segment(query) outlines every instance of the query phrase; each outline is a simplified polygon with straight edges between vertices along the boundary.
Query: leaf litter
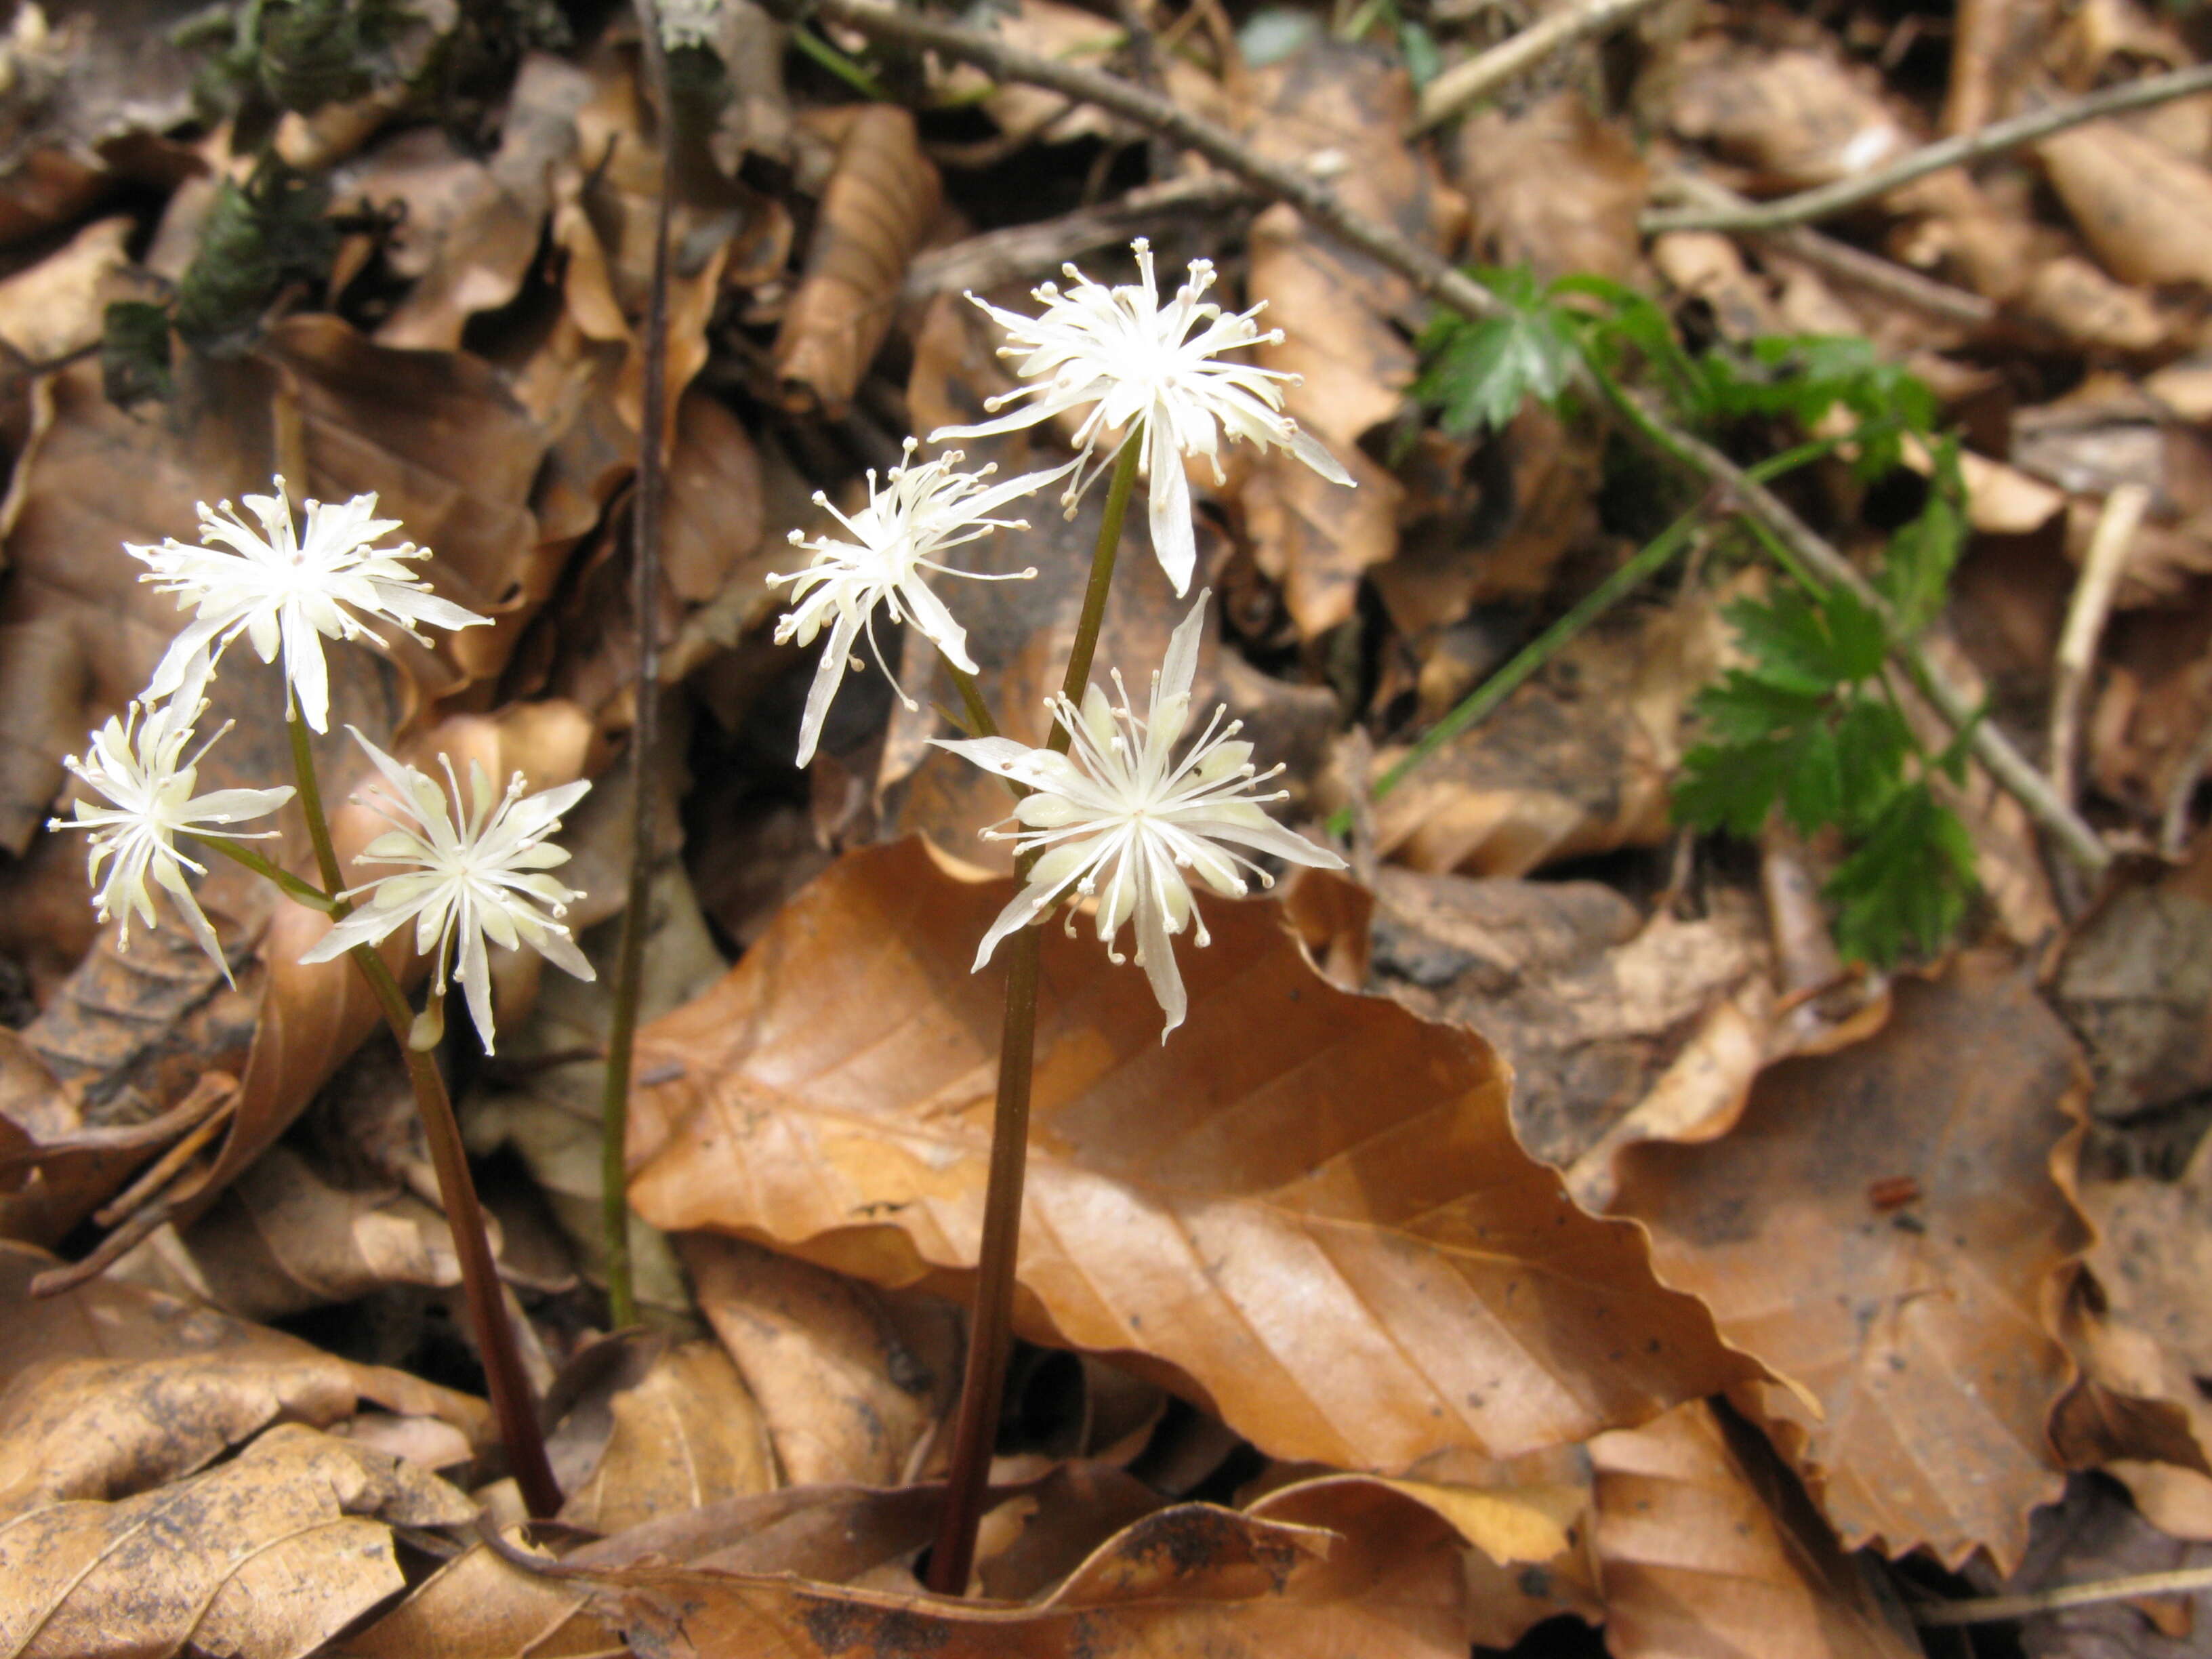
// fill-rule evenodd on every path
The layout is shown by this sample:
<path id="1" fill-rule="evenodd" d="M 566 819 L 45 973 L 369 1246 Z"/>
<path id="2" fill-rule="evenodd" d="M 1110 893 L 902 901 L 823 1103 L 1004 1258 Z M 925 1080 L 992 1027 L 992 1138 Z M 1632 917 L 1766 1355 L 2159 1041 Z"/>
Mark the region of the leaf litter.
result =
<path id="1" fill-rule="evenodd" d="M 2067 125 L 1852 204 L 1777 213 L 1794 193 L 1881 175 L 1941 136 L 2186 67 L 2211 48 L 2196 19 L 2110 3 L 2047 10 L 1656 9 L 1557 53 L 1409 142 L 1421 87 L 1497 38 L 1479 8 L 1074 6 L 1028 0 L 982 23 L 1011 45 L 1162 90 L 1492 296 L 1482 320 L 1454 319 L 1312 212 L 1242 201 L 1234 212 L 1154 211 L 1146 189 L 1224 183 L 1170 131 L 822 18 L 734 1 L 665 7 L 671 107 L 658 107 L 629 17 L 513 1 L 20 7 L 0 47 L 0 1650 L 28 1653 L 1899 1653 L 1932 1594 L 2039 1595 L 2085 1580 L 2192 1566 L 2211 1535 L 2204 781 L 2212 767 L 2212 132 L 2201 99 Z M 1004 898 L 998 782 L 931 744 L 960 722 L 919 633 L 882 641 L 903 690 L 851 674 L 804 777 L 790 763 L 813 661 L 777 644 L 769 574 L 908 432 L 975 423 L 1013 382 L 974 308 L 908 288 L 918 259 L 945 262 L 995 305 L 1065 260 L 1124 281 L 1131 233 L 1284 332 L 1289 410 L 1358 480 L 1339 490 L 1280 453 L 1192 474 L 1203 641 L 1195 698 L 1285 763 L 1285 820 L 1334 836 L 1353 866 L 1265 898 L 1201 905 L 1189 1019 L 1164 1051 L 1141 975 L 1049 934 L 1018 1321 L 1024 1358 L 972 1589 L 960 1602 L 918 1585 L 942 1487 L 975 1269 L 999 982 L 967 969 Z M 568 1498 L 561 1524 L 520 1526 L 453 1309 L 458 1272 L 397 1054 L 354 981 L 301 966 L 322 924 L 224 866 L 201 896 L 237 981 L 164 929 L 127 951 L 85 906 L 60 765 L 120 711 L 181 622 L 123 543 L 186 534 L 196 506 L 287 477 L 299 498 L 376 492 L 442 595 L 495 619 L 433 649 L 333 647 L 333 697 L 380 746 L 606 784 L 606 811 L 579 833 L 574 921 L 602 980 L 539 983 L 533 957 L 495 969 L 501 1052 L 448 1042 Z M 1046 503 L 963 568 L 1006 582 L 963 611 L 985 696 L 1027 744 L 1047 732 L 1100 492 L 1066 521 Z M 647 1006 L 627 1152 L 649 1332 L 608 1333 L 598 1208 L 608 984 L 628 862 L 653 860 Z M 1969 757 L 1916 663 L 1977 688 L 1970 712 L 2039 763 L 2063 633 L 2100 641 L 2076 709 L 2083 763 L 2049 781 L 2113 856 L 2086 878 L 2047 802 Z M 677 177 L 667 348 L 671 488 L 658 614 L 627 596 L 665 149 Z M 1686 486 L 1632 411 L 1658 412 L 1772 481 L 1786 507 L 1875 583 L 1887 618 L 1724 492 Z M 2189 1593 L 2009 1612 L 2021 1651 L 2184 1651 Z M 286 739 L 244 664 L 218 688 L 222 787 L 266 782 Z M 1182 611 L 1150 559 L 1127 558 L 1100 663 L 1156 661 Z M 673 732 L 655 785 L 672 828 L 648 850 L 619 834 L 619 775 L 641 695 Z M 2123 485 L 2148 507 L 2101 600 L 2077 577 Z M 378 829 L 347 741 L 322 752 L 343 848 Z M 969 444 L 969 465 L 1058 465 L 1066 422 Z M 304 823 L 280 817 L 282 856 L 305 868 Z M 638 684 L 641 635 L 665 647 L 658 684 Z"/>

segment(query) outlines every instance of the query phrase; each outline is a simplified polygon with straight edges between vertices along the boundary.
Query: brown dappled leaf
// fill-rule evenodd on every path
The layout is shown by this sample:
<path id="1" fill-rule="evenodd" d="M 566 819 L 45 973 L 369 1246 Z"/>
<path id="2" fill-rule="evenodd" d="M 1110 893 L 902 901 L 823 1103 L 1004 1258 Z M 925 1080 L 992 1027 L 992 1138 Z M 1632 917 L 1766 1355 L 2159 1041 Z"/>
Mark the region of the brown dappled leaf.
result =
<path id="1" fill-rule="evenodd" d="M 2098 1119 L 2120 1121 L 2180 1103 L 2212 1084 L 2212 842 L 2200 846 L 2190 863 L 2148 882 L 2122 882 L 2068 939 L 2052 986 L 2053 1001 L 2083 1042 L 2094 1084 L 2087 1109 Z"/>
<path id="2" fill-rule="evenodd" d="M 2106 269 L 2125 281 L 2148 284 L 2187 283 L 2212 287 L 2212 170 L 2125 126 L 2110 121 L 2080 125 L 2040 141 L 2035 149 L 2082 235 Z"/>
<path id="3" fill-rule="evenodd" d="M 58 1297 L 32 1298 L 29 1284 L 53 1259 L 26 1246 L 0 1243 L 0 1304 L 10 1309 L 9 1341 L 0 1353 L 0 1398 L 11 1412 L 40 1395 L 64 1411 L 79 1411 L 78 1424 L 98 1444 L 63 1444 L 78 1480 L 112 1496 L 198 1468 L 231 1443 L 264 1426 L 276 1412 L 331 1426 L 352 1410 L 352 1400 L 339 1400 L 336 1379 L 342 1375 L 351 1395 L 403 1414 L 436 1417 L 479 1441 L 489 1436 L 489 1413 L 483 1402 L 395 1370 L 340 1359 L 290 1335 L 241 1321 L 192 1301 L 110 1279 L 94 1279 Z M 40 1380 L 48 1372 L 104 1366 L 111 1382 L 96 1398 L 77 1398 Z M 6 1454 L 30 1479 L 53 1481 L 65 1477 L 21 1449 Z M 189 1421 L 173 1408 L 186 1398 L 198 1403 Z"/>
<path id="4" fill-rule="evenodd" d="M 474 1515 L 471 1501 L 434 1476 L 383 1455 L 295 1424 L 272 1428 L 233 1461 L 207 1473 L 118 1503 L 62 1502 L 26 1511 L 0 1532 L 0 1577 L 11 1589 L 0 1611 L 0 1647 L 25 1659 L 91 1659 L 178 1652 L 189 1640 L 198 1650 L 255 1659 L 299 1659 L 404 1583 L 393 1555 L 389 1526 L 457 1525 Z"/>
<path id="5" fill-rule="evenodd" d="M 1047 931 L 1018 1324 L 1034 1338 L 1082 1348 L 1149 1355 L 1252 1440 L 1279 1456 L 1395 1470 L 1447 1446 L 1506 1454 L 1577 1438 L 1714 1387 L 1734 1370 L 1695 1304 L 1656 1289 L 1634 1229 L 1587 1218 L 1512 1140 L 1503 1067 L 1480 1038 L 1328 987 L 1265 904 L 1208 905 L 1212 946 L 1182 952 L 1191 1020 L 1165 1048 L 1142 975 L 1110 963 L 1095 942 Z M 631 1202 L 654 1225 L 735 1231 L 883 1283 L 961 1288 L 976 1248 L 999 1015 L 996 975 L 970 975 L 971 946 L 1007 898 L 1006 884 L 959 882 L 911 842 L 849 855 L 805 892 L 714 992 L 641 1034 L 639 1076 L 673 1078 L 641 1090 L 633 1112 Z"/>
<path id="6" fill-rule="evenodd" d="M 1706 1402 L 1692 1402 L 1642 1427 L 1601 1435 L 1589 1446 L 1596 1470 L 1595 1543 L 1605 1603 L 1607 1650 L 1620 1659 L 1733 1659 L 1753 1652 L 1765 1659 L 1907 1659 L 1921 1652 L 1911 1635 L 1886 1620 L 1881 1605 L 1796 1483 L 1753 1430 L 1723 1421 Z"/>
<path id="7" fill-rule="evenodd" d="M 1662 914 L 1646 922 L 1629 900 L 1601 883 L 1464 879 L 1386 867 L 1377 872 L 1376 958 L 1384 989 L 1418 1014 L 1485 1032 L 1513 1066 L 1513 1118 L 1520 1144 L 1547 1163 L 1566 1168 L 1662 1082 L 1715 1016 L 1769 984 L 1767 955 L 1756 908 L 1723 890 L 1705 918 L 1686 921 Z"/>
<path id="8" fill-rule="evenodd" d="M 1640 246 L 1637 222 L 1649 195 L 1650 171 L 1623 131 L 1596 118 L 1579 92 L 1562 92 L 1513 115 L 1486 109 L 1461 125 L 1455 153 L 1455 180 L 1468 198 L 1470 247 L 1482 264 L 1505 269 L 1527 265 L 1542 280 L 1589 273 L 1626 283 L 1633 278 Z"/>
<path id="9" fill-rule="evenodd" d="M 1688 698 L 1714 674 L 1719 643 L 1715 613 L 1709 603 L 1653 611 L 1626 624 L 1594 629 L 1565 647 L 1484 722 L 1453 738 L 1376 806 L 1377 850 L 1418 870 L 1492 876 L 1522 876 L 1550 862 L 1630 847 L 1660 845 L 1674 832 L 1667 792 L 1668 775 L 1683 746 L 1679 727 Z"/>
<path id="10" fill-rule="evenodd" d="M 1787 1060 L 1763 1073 L 1730 1133 L 1705 1146 L 1635 1145 L 1620 1155 L 1615 1210 L 1652 1228 L 1654 1261 L 1663 1280 L 1705 1299 L 1725 1336 L 1807 1393 L 1762 1383 L 1757 1396 L 1847 1545 L 1876 1544 L 1896 1554 L 1923 1545 L 1953 1563 L 1984 1547 L 2001 1565 L 2018 1560 L 2030 1508 L 2055 1493 L 2059 1481 L 2045 1424 L 2072 1370 L 2042 1321 L 2054 1273 L 2081 1247 L 2084 1231 L 2052 1170 L 2083 1088 L 2073 1040 L 2017 970 L 1994 955 L 1966 955 L 1938 977 L 1897 981 L 1888 1024 L 1869 1039 L 1826 1057 Z"/>
<path id="11" fill-rule="evenodd" d="M 703 1313 L 742 1374 L 757 1405 L 782 1484 L 796 1486 L 844 1483 L 890 1486 L 914 1478 L 914 1462 L 932 1448 L 940 1420 L 950 1408 L 961 1356 L 959 1324 L 951 1311 L 914 1305 L 919 1298 L 891 1298 L 862 1283 L 739 1240 L 690 1232 L 678 1241 Z"/>
<path id="12" fill-rule="evenodd" d="M 802 276 L 785 312 L 772 356 L 787 404 L 801 411 L 817 410 L 841 418 L 890 327 L 908 264 L 937 214 L 942 189 L 936 168 L 921 149 L 912 114 L 894 104 L 870 104 L 836 113 L 844 125 Z"/>

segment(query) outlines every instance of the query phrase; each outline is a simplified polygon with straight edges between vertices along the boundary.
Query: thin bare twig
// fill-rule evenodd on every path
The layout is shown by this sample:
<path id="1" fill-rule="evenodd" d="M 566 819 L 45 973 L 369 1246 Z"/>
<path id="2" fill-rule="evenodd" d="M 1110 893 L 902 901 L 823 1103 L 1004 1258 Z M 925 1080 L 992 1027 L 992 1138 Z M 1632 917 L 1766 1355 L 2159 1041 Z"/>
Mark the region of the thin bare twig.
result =
<path id="1" fill-rule="evenodd" d="M 1475 57 L 1447 68 L 1422 90 L 1415 116 L 1408 125 L 1408 136 L 1417 136 L 1453 118 L 1484 96 L 1572 44 L 1612 30 L 1656 3 L 1656 0 L 1579 0 L 1547 14 L 1528 27 Z"/>
<path id="2" fill-rule="evenodd" d="M 1760 240 L 1825 272 L 1945 322 L 1978 331 L 1996 321 L 1999 307 L 1985 297 L 1927 276 L 1919 272 L 1805 227 L 1790 227 L 1760 234 Z M 1748 198 L 1701 174 L 1677 172 L 1665 184 L 1679 197 L 1716 212 L 1734 212 L 1754 207 Z"/>
<path id="3" fill-rule="evenodd" d="M 1641 225 L 1647 234 L 1697 229 L 1731 232 L 1765 232 L 1834 216 L 1929 174 L 2016 149 L 2089 121 L 2155 105 L 2212 89 L 2212 65 L 2201 65 L 2122 85 L 1996 123 L 1922 147 L 1887 167 L 1779 199 L 1728 211 L 1695 207 L 1645 214 Z"/>
<path id="4" fill-rule="evenodd" d="M 2120 484 L 2106 498 L 2069 605 L 2057 653 L 2050 721 L 2047 770 L 2054 789 L 2068 803 L 2074 801 L 2081 709 L 2101 635 L 2135 538 L 2151 500 L 2148 487 L 2133 482 Z"/>
<path id="5" fill-rule="evenodd" d="M 2188 1594 L 2212 1589 L 2212 1566 L 2198 1566 L 2071 1585 L 2057 1586 L 2034 1592 L 1980 1598 L 1918 1607 L 1912 1610 L 1913 1621 L 1923 1627 L 1942 1627 L 2013 1620 L 2057 1610 L 2148 1596 Z"/>
<path id="6" fill-rule="evenodd" d="M 1314 225 L 1404 276 L 1422 295 L 1471 319 L 1498 318 L 1504 309 L 1493 295 L 1441 256 L 1347 207 L 1312 173 L 1258 155 L 1227 129 L 1116 77 L 1021 50 L 986 33 L 920 17 L 875 0 L 814 0 L 814 14 L 873 37 L 974 64 L 994 78 L 1059 90 L 1164 133 L 1300 211 Z M 1991 722 L 1977 720 L 1972 700 L 1930 661 L 1845 557 L 1718 450 L 1638 408 L 1631 424 L 1647 443 L 1757 519 L 1827 580 L 1844 581 L 1874 604 L 1890 628 L 1891 647 L 1953 728 L 1971 731 L 1971 750 L 2002 787 L 2014 795 L 2074 859 L 2094 872 L 2108 867 L 2112 854 L 2090 827 L 2051 790 L 2045 779 Z"/>

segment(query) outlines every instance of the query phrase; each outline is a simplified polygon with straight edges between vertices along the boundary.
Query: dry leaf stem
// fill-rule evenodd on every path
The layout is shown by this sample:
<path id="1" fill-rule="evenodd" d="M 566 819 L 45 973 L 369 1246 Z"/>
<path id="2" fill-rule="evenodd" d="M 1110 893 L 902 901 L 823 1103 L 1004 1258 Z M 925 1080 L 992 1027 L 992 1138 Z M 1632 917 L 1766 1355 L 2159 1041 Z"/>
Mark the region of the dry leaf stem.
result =
<path id="1" fill-rule="evenodd" d="M 1671 231 L 1766 232 L 1835 216 L 1929 174 L 2014 149 L 2091 120 L 2148 107 L 2212 89 L 2212 65 L 2201 65 L 2123 84 L 1923 146 L 1888 166 L 1770 202 L 1728 210 L 1694 206 L 1645 214 L 1640 227 L 1649 235 Z"/>
<path id="2" fill-rule="evenodd" d="M 653 262 L 645 325 L 639 464 L 632 515 L 632 601 L 637 632 L 634 722 L 630 735 L 631 855 L 605 1060 L 601 1131 L 601 1218 L 611 1322 L 617 1329 L 636 1323 L 638 1316 L 629 1247 L 626 1153 L 629 1099 L 649 906 L 656 800 L 650 769 L 657 737 L 659 681 L 658 627 L 659 571 L 665 486 L 665 430 L 671 211 L 676 185 L 676 141 L 665 52 L 653 0 L 636 0 L 644 62 L 660 116 L 660 186 L 655 216 Z"/>
<path id="3" fill-rule="evenodd" d="M 2106 498 L 2085 556 L 2063 623 L 2055 659 L 2047 764 L 2051 784 L 2067 801 L 2074 800 L 2081 712 L 2102 635 L 2137 531 L 2152 501 L 2147 486 L 2132 481 L 2119 484 Z"/>
<path id="4" fill-rule="evenodd" d="M 2156 1596 L 2188 1595 L 2212 1588 L 2212 1566 L 2202 1565 L 2081 1583 L 2056 1586 L 2036 1591 L 1916 1607 L 1912 1610 L 1913 1622 L 1924 1628 L 1956 1626 L 2020 1620 L 2061 1609 Z"/>
<path id="5" fill-rule="evenodd" d="M 927 1569 L 927 1587 L 938 1594 L 957 1597 L 966 1591 L 986 1498 L 1012 1344 L 1012 1307 L 1026 1164 L 1042 918 L 1014 934 L 1009 946 L 1007 987 L 975 1290 L 962 1390 L 956 1414 L 945 1502 Z M 1079 704 L 1087 686 L 1141 453 L 1141 423 L 1127 432 L 1110 481 L 1088 582 L 1061 688 L 1064 698 Z M 1046 745 L 1056 753 L 1067 753 L 1073 733 L 1056 720 Z M 970 682 L 962 691 L 988 727 L 989 714 Z M 1025 880 L 1033 855 L 1018 860 L 1018 877 Z"/>
<path id="6" fill-rule="evenodd" d="M 413 1042 L 416 1018 L 398 981 L 374 948 L 360 945 L 348 953 L 376 999 L 403 1055 L 422 1119 L 462 1278 L 464 1300 L 486 1374 L 487 1389 L 502 1446 L 530 1515 L 542 1519 L 557 1512 L 562 1499 L 548 1461 L 533 1394 L 524 1370 L 453 1109 L 434 1055 Z M 319 891 L 277 872 L 257 854 L 224 842 L 204 842 L 272 878 L 284 890 L 337 918 L 349 913 L 305 723 L 293 707 L 287 717 L 296 787 L 326 890 Z"/>
<path id="7" fill-rule="evenodd" d="M 1227 129 L 1115 76 L 1022 50 L 978 31 L 921 18 L 878 0 L 814 0 L 811 13 L 875 38 L 974 64 L 993 77 L 1057 90 L 1170 137 L 1295 208 L 1315 226 L 1405 276 L 1424 296 L 1470 318 L 1486 320 L 1503 314 L 1497 297 L 1438 253 L 1345 206 L 1333 191 L 1310 170 L 1260 155 Z M 1644 443 L 1763 523 L 1825 580 L 1844 582 L 1873 605 L 1888 626 L 1890 646 L 1947 723 L 1966 733 L 1973 755 L 2075 861 L 2094 873 L 2109 867 L 2113 855 L 2092 828 L 2049 787 L 2048 781 L 1992 721 L 1976 720 L 1973 702 L 1904 632 L 1847 559 L 1725 455 L 1703 441 L 1638 408 L 1628 424 Z"/>

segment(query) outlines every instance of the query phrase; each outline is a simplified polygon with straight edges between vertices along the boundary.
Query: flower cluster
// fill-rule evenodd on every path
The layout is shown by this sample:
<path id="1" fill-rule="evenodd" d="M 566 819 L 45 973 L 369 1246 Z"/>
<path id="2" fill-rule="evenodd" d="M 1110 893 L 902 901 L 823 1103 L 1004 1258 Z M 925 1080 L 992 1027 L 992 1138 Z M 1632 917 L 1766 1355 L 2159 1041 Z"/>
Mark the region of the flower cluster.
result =
<path id="1" fill-rule="evenodd" d="M 338 504 L 307 501 L 303 530 L 296 526 L 280 477 L 271 495 L 242 498 L 256 527 L 227 501 L 199 510 L 204 543 L 125 547 L 149 568 L 144 576 L 192 614 L 128 711 L 94 732 L 87 754 L 64 763 L 102 803 L 76 799 L 73 817 L 52 819 L 50 827 L 88 831 L 88 873 L 100 919 L 119 918 L 118 948 L 127 946 L 130 922 L 159 925 L 151 888 L 164 889 L 196 941 L 228 975 L 222 946 L 185 877 L 205 870 L 178 846 L 181 836 L 216 848 L 277 834 L 231 827 L 269 815 L 294 796 L 292 787 L 196 793 L 198 764 L 228 726 L 192 746 L 218 659 L 242 634 L 265 663 L 282 658 L 288 714 L 319 732 L 328 729 L 329 687 L 323 640 L 385 641 L 380 625 L 427 644 L 422 626 L 459 629 L 489 621 L 433 593 L 410 565 L 430 556 L 413 544 L 379 545 L 399 524 L 378 517 L 373 493 Z M 354 735 L 396 795 L 395 830 L 371 842 L 356 861 L 405 867 L 337 897 L 365 900 L 302 959 L 315 962 L 385 938 L 411 919 L 416 949 L 434 962 L 436 995 L 449 973 L 462 983 L 488 1048 L 492 1037 L 487 942 L 511 949 L 525 943 L 584 979 L 593 974 L 558 919 L 576 895 L 544 873 L 568 856 L 546 839 L 589 786 L 580 781 L 525 799 L 520 774 L 496 803 L 480 769 L 472 766 L 473 808 L 464 812 L 450 762 L 442 756 L 461 828 L 436 783 L 374 747 L 356 731 Z"/>
<path id="2" fill-rule="evenodd" d="M 1140 282 L 1108 288 L 1066 266 L 1066 290 L 1048 283 L 1034 291 L 1043 310 L 1030 318 L 977 301 L 1004 331 L 1021 386 L 988 407 L 1024 406 L 977 425 L 939 428 L 930 441 L 1005 433 L 1083 409 L 1072 463 L 995 484 L 957 470 L 957 450 L 917 465 L 909 438 L 904 463 L 879 483 L 871 473 L 866 506 L 838 520 L 852 539 L 792 540 L 814 554 L 809 567 L 787 577 L 795 601 L 775 637 L 805 645 L 829 629 L 802 724 L 798 761 L 811 760 L 830 704 L 881 603 L 895 622 L 910 622 L 961 674 L 975 673 L 964 631 L 927 584 L 927 574 L 976 577 L 943 561 L 946 551 L 1021 521 L 996 516 L 1020 497 L 1072 474 L 1060 499 L 1068 511 L 1130 441 L 1146 486 L 1152 547 L 1178 593 L 1188 592 L 1197 556 L 1186 459 L 1204 457 L 1222 481 L 1221 437 L 1282 450 L 1336 483 L 1353 482 L 1333 456 L 1281 411 L 1285 374 L 1222 356 L 1281 338 L 1256 326 L 1259 307 L 1232 315 L 1206 299 L 1215 271 L 1200 259 L 1164 306 L 1150 246 L 1133 243 Z M 1272 880 L 1241 848 L 1317 866 L 1342 861 L 1268 819 L 1249 750 L 1219 710 L 1179 762 L 1174 754 L 1187 729 L 1205 594 L 1175 636 L 1141 717 L 1116 673 L 1117 705 L 1094 684 L 1079 708 L 1060 699 L 1053 707 L 1071 739 L 1070 754 L 987 736 L 941 744 L 1026 789 L 1007 835 L 1034 862 L 1024 889 L 985 937 L 975 962 L 980 969 L 1000 941 L 1064 902 L 1096 902 L 1097 933 L 1118 962 L 1115 940 L 1125 925 L 1135 924 L 1136 952 L 1172 1030 L 1184 1018 L 1186 999 L 1170 940 L 1196 920 L 1187 871 L 1224 895 L 1247 891 L 1246 872 Z"/>

